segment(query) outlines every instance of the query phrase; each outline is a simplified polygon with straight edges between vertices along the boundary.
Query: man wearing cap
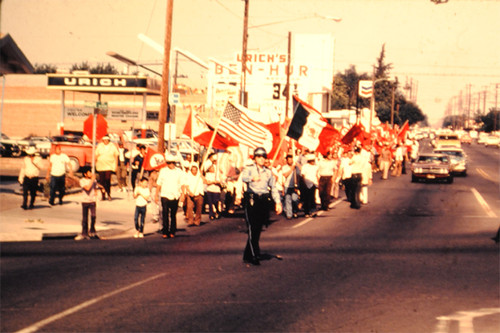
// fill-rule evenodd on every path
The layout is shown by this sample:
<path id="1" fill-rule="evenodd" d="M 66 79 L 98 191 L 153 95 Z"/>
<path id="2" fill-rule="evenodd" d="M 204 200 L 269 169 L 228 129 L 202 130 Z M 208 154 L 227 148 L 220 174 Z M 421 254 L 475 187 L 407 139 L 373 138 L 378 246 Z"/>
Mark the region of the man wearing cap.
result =
<path id="1" fill-rule="evenodd" d="M 107 135 L 102 138 L 102 142 L 97 145 L 95 153 L 96 163 L 96 170 L 99 176 L 99 184 L 104 188 L 105 192 L 102 193 L 102 199 L 105 200 L 107 195 L 109 200 L 111 200 L 111 194 L 110 196 L 111 186 L 111 177 L 113 172 L 116 172 L 117 169 L 119 152 L 117 147 L 112 143 L 110 143 L 110 139 Z"/>
<path id="2" fill-rule="evenodd" d="M 182 170 L 176 167 L 176 158 L 168 153 L 165 159 L 167 166 L 160 170 L 157 181 L 157 190 L 155 200 L 158 204 L 161 196 L 162 214 L 163 226 L 162 233 L 164 239 L 169 238 L 174 238 L 176 231 L 176 215 L 180 197 L 183 186 L 185 174 Z"/>
<path id="3" fill-rule="evenodd" d="M 26 151 L 27 155 L 23 160 L 22 168 L 21 168 L 18 180 L 23 188 L 23 202 L 21 208 L 26 209 L 30 209 L 34 208 L 34 204 L 38 187 L 39 176 L 41 167 L 41 158 L 38 156 L 36 156 L 36 151 L 35 147 L 30 146 Z M 30 201 L 29 206 L 27 205 L 28 199 L 28 195 L 30 195 Z"/>
<path id="4" fill-rule="evenodd" d="M 260 253 L 259 240 L 263 225 L 268 225 L 269 221 L 269 201 L 271 196 L 274 201 L 277 215 L 282 213 L 282 206 L 280 200 L 280 196 L 275 185 L 275 179 L 271 170 L 264 166 L 267 156 L 266 150 L 260 147 L 255 149 L 253 154 L 254 164 L 245 168 L 242 173 L 242 181 L 247 184 L 247 189 L 245 195 L 245 219 L 247 223 L 248 231 L 248 238 L 243 257 L 244 262 L 256 265 L 260 265 Z"/>

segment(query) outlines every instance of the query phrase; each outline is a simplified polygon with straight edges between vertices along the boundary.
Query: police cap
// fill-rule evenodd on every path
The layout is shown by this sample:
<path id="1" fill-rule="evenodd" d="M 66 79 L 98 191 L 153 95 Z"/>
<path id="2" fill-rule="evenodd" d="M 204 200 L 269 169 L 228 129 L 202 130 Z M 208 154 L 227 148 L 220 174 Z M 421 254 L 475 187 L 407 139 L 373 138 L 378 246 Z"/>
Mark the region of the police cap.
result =
<path id="1" fill-rule="evenodd" d="M 267 154 L 266 150 L 262 147 L 259 147 L 255 149 L 253 153 L 254 159 L 257 156 L 264 156 L 262 157 L 267 158 Z"/>

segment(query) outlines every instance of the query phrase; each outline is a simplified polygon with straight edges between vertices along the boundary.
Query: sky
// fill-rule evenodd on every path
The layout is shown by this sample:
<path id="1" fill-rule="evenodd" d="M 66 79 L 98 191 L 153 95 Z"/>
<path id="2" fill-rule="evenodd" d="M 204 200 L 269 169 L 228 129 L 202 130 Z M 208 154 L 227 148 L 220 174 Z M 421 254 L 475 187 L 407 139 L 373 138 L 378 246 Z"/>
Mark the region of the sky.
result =
<path id="1" fill-rule="evenodd" d="M 464 102 L 468 84 L 472 93 L 471 107 L 477 109 L 477 100 L 481 95 L 479 107 L 483 111 L 483 91 L 486 91 L 486 110 L 494 106 L 500 83 L 500 44 L 497 37 L 500 32 L 500 0 L 454 0 L 438 5 L 428 0 L 249 0 L 249 23 L 248 48 L 250 52 L 275 52 L 286 53 L 288 32 L 293 34 L 310 33 L 329 33 L 335 37 L 334 67 L 336 72 L 343 72 L 353 64 L 359 73 L 370 73 L 384 44 L 387 63 L 394 65 L 391 73 L 402 84 L 411 83 L 417 103 L 432 124 L 440 124 L 450 100 L 462 91 Z M 11 35 L 32 64 L 51 63 L 62 69 L 87 60 L 90 64 L 111 63 L 121 70 L 125 65 L 106 55 L 108 51 L 116 52 L 161 72 L 162 55 L 137 37 L 141 32 L 163 46 L 166 17 L 166 0 L 1 0 L 0 31 Z M 172 31 L 172 46 L 188 51 L 205 61 L 212 58 L 229 63 L 242 48 L 244 5 L 243 0 L 174 0 Z M 196 87 L 206 86 L 206 70 L 184 59 L 179 62 L 179 73 L 189 76 L 180 82 Z M 341 17 L 340 23 L 324 17 Z"/>

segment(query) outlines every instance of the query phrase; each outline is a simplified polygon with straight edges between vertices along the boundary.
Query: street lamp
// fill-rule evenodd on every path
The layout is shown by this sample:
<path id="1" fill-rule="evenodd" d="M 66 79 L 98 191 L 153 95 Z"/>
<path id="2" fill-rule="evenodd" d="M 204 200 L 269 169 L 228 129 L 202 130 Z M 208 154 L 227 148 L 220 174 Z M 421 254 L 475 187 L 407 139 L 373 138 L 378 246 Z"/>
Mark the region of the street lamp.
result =
<path id="1" fill-rule="evenodd" d="M 145 66 L 134 61 L 122 55 L 112 51 L 107 51 L 106 54 L 111 57 L 115 58 L 115 59 L 128 65 L 129 66 L 134 66 L 143 68 L 161 77 L 163 75 L 162 74 Z"/>
<path id="2" fill-rule="evenodd" d="M 397 82 L 397 77 L 396 79 L 384 78 L 375 79 L 375 68 L 373 69 L 372 82 L 372 92 L 370 102 L 370 107 L 371 105 L 370 112 L 369 131 L 371 134 L 372 128 L 372 123 L 373 115 L 375 111 L 375 85 L 377 82 L 386 81 L 391 82 L 393 83 L 391 88 L 392 92 L 391 107 L 391 128 L 393 125 L 394 99 L 395 89 Z"/>

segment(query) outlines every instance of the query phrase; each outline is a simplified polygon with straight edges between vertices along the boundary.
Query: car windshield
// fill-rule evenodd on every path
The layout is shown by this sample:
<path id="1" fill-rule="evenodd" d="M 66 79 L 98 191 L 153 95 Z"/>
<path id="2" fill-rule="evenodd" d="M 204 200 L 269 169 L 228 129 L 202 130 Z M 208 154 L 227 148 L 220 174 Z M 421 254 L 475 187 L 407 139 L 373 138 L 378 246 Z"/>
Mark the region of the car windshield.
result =
<path id="1" fill-rule="evenodd" d="M 425 155 L 419 157 L 417 162 L 420 163 L 448 163 L 448 158 L 445 156 L 425 156 Z"/>
<path id="2" fill-rule="evenodd" d="M 458 158 L 463 157 L 463 156 L 462 152 L 456 151 L 439 151 L 439 153 L 445 154 L 452 157 Z"/>

